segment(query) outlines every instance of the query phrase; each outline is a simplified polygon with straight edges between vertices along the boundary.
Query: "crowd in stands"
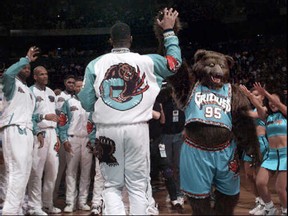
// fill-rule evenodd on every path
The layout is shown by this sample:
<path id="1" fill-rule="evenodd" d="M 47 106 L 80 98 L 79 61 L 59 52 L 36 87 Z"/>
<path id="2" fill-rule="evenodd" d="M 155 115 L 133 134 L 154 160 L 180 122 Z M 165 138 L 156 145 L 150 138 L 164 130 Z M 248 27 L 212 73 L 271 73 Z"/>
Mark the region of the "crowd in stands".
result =
<path id="1" fill-rule="evenodd" d="M 143 1 L 137 2 L 137 5 L 128 2 L 114 1 L 105 2 L 93 1 L 86 1 L 81 5 L 74 3 L 63 3 L 64 1 L 55 2 L 54 8 L 52 1 L 47 11 L 45 7 L 39 8 L 37 4 L 28 4 L 18 2 L 12 6 L 9 2 L 5 7 L 15 15 L 11 18 L 3 17 L 2 25 L 6 26 L 9 29 L 72 29 L 89 28 L 110 27 L 119 19 L 129 24 L 135 31 L 140 30 L 145 30 L 147 26 L 151 26 L 152 19 L 150 19 L 156 15 L 152 12 L 155 11 L 154 5 L 152 2 L 148 2 L 148 11 L 147 8 L 147 2 Z"/>
<path id="2" fill-rule="evenodd" d="M 9 29 L 63 29 L 109 27 L 112 26 L 119 18 L 123 21 L 130 25 L 136 35 L 143 35 L 140 42 L 141 46 L 131 48 L 142 53 L 146 53 L 156 50 L 155 43 L 151 43 L 150 38 L 145 39 L 147 31 L 150 31 L 148 36 L 151 37 L 152 26 L 154 14 L 157 9 L 163 7 L 164 1 L 149 1 L 139 0 L 136 5 L 134 1 L 115 0 L 106 2 L 86 0 L 81 4 L 71 1 L 60 1 L 52 0 L 47 3 L 44 1 L 41 8 L 36 4 L 25 4 L 25 1 L 15 3 L 8 1 L 4 6 L 3 14 L 0 16 L 2 20 L 2 24 Z M 184 57 L 192 64 L 193 55 L 197 49 L 208 49 L 222 52 L 231 56 L 236 60 L 236 64 L 233 69 L 231 75 L 232 82 L 248 85 L 246 87 L 251 87 L 255 80 L 267 83 L 272 82 L 280 82 L 282 87 L 286 86 L 287 70 L 286 35 L 274 37 L 264 38 L 261 34 L 257 38 L 240 40 L 236 39 L 222 42 L 217 42 L 213 41 L 208 45 L 201 42 L 193 42 L 194 31 L 193 29 L 190 40 L 189 35 L 183 35 L 181 47 Z M 50 84 L 52 88 L 56 88 L 63 87 L 63 77 L 68 74 L 73 74 L 77 76 L 84 74 L 85 67 L 89 61 L 100 55 L 110 51 L 110 45 L 105 41 L 102 42 L 102 47 L 96 50 L 95 44 L 89 48 L 89 44 L 95 41 L 88 41 L 84 48 L 76 48 L 77 44 L 71 46 L 71 48 L 53 49 L 43 53 L 37 64 L 44 64 L 49 71 L 51 82 Z M 172 0 L 164 2 L 167 4 L 173 4 L 181 13 L 181 20 L 185 25 L 185 22 L 195 22 L 216 19 L 219 14 L 229 15 L 229 8 L 233 7 L 232 3 L 224 3 L 220 4 L 219 1 L 189 1 L 181 0 L 173 2 Z M 288 4 L 278 0 L 275 7 L 281 7 Z M 5 16 L 5 13 L 10 10 L 14 17 Z M 7 54 L 3 54 L 0 47 L 0 59 Z M 13 59 L 6 63 L 7 68 L 14 59 Z M 17 54 L 11 57 L 18 58 Z M 51 5 L 55 4 L 54 9 Z M 74 43 L 83 43 L 77 41 Z M 186 43 L 182 42 L 188 40 Z"/>
<path id="3" fill-rule="evenodd" d="M 210 45 L 204 45 L 197 43 L 182 47 L 184 59 L 185 57 L 191 65 L 193 62 L 193 55 L 197 49 L 208 49 L 225 53 L 233 57 L 236 62 L 231 72 L 231 82 L 242 84 L 250 88 L 256 80 L 268 85 L 275 82 L 283 89 L 287 89 L 287 51 L 283 36 L 271 37 L 263 39 L 259 42 L 252 39 L 248 39 L 236 41 L 231 41 L 221 42 Z M 72 74 L 76 76 L 83 76 L 87 63 L 98 56 L 110 51 L 108 47 L 106 50 L 78 50 L 74 47 L 69 49 L 63 49 L 61 52 L 57 49 L 49 51 L 41 56 L 37 62 L 37 65 L 41 64 L 45 66 L 49 72 L 50 76 L 50 82 L 49 86 L 53 89 L 58 88 L 63 88 L 63 78 L 68 74 Z M 137 48 L 137 52 L 141 53 L 150 52 L 157 47 L 146 48 L 146 49 Z M 9 63 L 5 64 L 8 68 Z M 31 84 L 33 81 L 31 77 Z"/>
<path id="4" fill-rule="evenodd" d="M 0 16 L 0 27 L 3 26 L 8 29 L 74 29 L 87 28 L 110 27 L 118 20 L 120 19 L 124 22 L 128 23 L 135 32 L 145 31 L 150 27 L 154 17 L 159 9 L 167 6 L 176 8 L 179 11 L 181 11 L 181 19 L 185 22 L 189 23 L 208 20 L 219 20 L 224 19 L 233 15 L 238 15 L 253 16 L 254 14 L 264 16 L 268 13 L 274 13 L 287 6 L 287 1 L 281 0 L 275 1 L 274 4 L 270 4 L 269 1 L 260 1 L 246 2 L 207 0 L 196 1 L 180 0 L 175 1 L 171 0 L 162 0 L 152 1 L 138 0 L 135 2 L 132 0 L 117 0 L 103 1 L 83 0 L 80 5 L 77 1 L 59 0 L 41 1 L 41 7 L 39 7 L 39 1 L 34 0 L 28 4 L 25 1 L 3 0 L 4 4 Z"/>

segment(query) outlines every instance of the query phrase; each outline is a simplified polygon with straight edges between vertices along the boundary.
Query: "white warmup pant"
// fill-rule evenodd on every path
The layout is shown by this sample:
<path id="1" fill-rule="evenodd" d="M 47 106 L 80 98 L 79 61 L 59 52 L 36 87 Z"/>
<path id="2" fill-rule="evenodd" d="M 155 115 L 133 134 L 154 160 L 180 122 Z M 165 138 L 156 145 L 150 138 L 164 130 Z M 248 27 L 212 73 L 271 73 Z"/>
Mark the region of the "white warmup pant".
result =
<path id="1" fill-rule="evenodd" d="M 58 170 L 59 162 L 58 152 L 56 151 L 55 146 L 57 143 L 57 136 L 56 132 L 54 128 L 49 128 L 42 131 L 45 131 L 44 146 L 41 148 L 39 148 L 39 141 L 35 135 L 34 141 L 33 158 L 33 162 L 32 169 L 28 184 L 28 204 L 29 208 L 40 209 L 43 207 L 51 208 L 53 205 L 53 193 Z M 43 190 L 42 187 L 42 178 L 44 172 L 43 183 Z"/>
<path id="2" fill-rule="evenodd" d="M 115 153 L 111 152 L 116 159 L 119 165 L 114 166 L 105 162 L 100 163 L 101 170 L 103 177 L 105 180 L 104 185 L 103 198 L 105 207 L 104 210 L 104 215 L 125 215 L 125 208 L 122 199 L 122 190 L 125 184 L 128 191 L 130 208 L 128 212 L 132 215 L 146 215 L 146 209 L 148 208 L 147 189 L 150 176 L 149 171 L 149 154 L 146 152 L 149 151 L 149 129 L 147 123 L 136 123 L 138 124 L 122 125 L 102 125 L 97 124 L 97 130 L 96 135 L 98 139 L 101 136 L 107 137 L 115 142 Z"/>
<path id="3" fill-rule="evenodd" d="M 150 207 L 154 208 L 156 206 L 156 202 L 154 198 L 153 197 L 153 193 L 152 189 L 151 180 L 150 174 L 149 174 L 149 178 L 147 192 L 147 196 L 149 204 Z M 149 173 L 151 172 L 151 167 L 150 152 L 150 144 L 149 146 L 148 156 L 149 160 Z"/>
<path id="4" fill-rule="evenodd" d="M 79 164 L 80 162 L 80 180 L 79 185 L 78 204 L 86 204 L 89 193 L 89 188 L 91 180 L 91 173 L 92 159 L 93 155 L 90 149 L 86 147 L 89 140 L 88 137 L 69 136 L 69 141 L 72 147 L 74 154 L 72 155 L 66 151 L 66 159 L 67 163 L 66 174 L 66 204 L 76 205 L 77 191 L 76 185 L 77 183 L 77 176 Z"/>
<path id="5" fill-rule="evenodd" d="M 0 151 L 0 160 L 1 158 L 0 167 L 0 203 L 1 207 L 3 207 L 4 201 L 6 194 L 6 188 L 7 190 L 6 183 L 6 175 L 7 171 L 6 171 L 4 159 L 3 152 L 3 147 L 2 143 L 3 131 L 0 131 L 0 144 L 1 142 Z M 3 159 L 2 157 L 3 155 Z"/>
<path id="6" fill-rule="evenodd" d="M 101 172 L 98 158 L 96 156 L 95 159 L 95 172 L 93 188 L 93 195 L 91 203 L 92 203 L 92 207 L 94 207 L 101 206 L 103 199 L 102 194 L 104 187 L 104 180 L 102 175 Z"/>
<path id="7" fill-rule="evenodd" d="M 66 161 L 66 152 L 64 148 L 64 146 L 61 146 L 58 153 L 59 159 L 59 163 L 57 176 L 55 184 L 55 186 L 53 194 L 53 198 L 54 202 L 56 202 L 58 198 L 59 194 L 59 191 L 62 180 L 63 179 L 65 175 L 67 162 Z"/>
<path id="8" fill-rule="evenodd" d="M 33 141 L 33 135 L 32 130 L 14 125 L 4 128 L 3 139 L 2 146 L 3 144 L 3 153 L 5 162 L 5 166 L 7 171 L 6 179 L 7 189 L 5 200 L 3 208 L 2 215 L 16 215 L 22 213 L 22 202 L 24 198 L 26 188 L 28 180 L 30 175 L 32 163 Z"/>

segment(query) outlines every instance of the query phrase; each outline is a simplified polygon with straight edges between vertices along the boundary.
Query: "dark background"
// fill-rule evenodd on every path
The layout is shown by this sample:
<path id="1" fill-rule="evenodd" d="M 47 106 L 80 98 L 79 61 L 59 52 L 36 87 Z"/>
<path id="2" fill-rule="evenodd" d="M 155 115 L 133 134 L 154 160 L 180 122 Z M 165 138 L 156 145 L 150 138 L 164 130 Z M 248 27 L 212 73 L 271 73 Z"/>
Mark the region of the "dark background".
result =
<path id="1" fill-rule="evenodd" d="M 68 60 L 84 65 L 97 56 L 110 51 L 111 47 L 108 42 L 109 36 L 109 28 L 117 21 L 123 21 L 131 26 L 133 38 L 132 50 L 142 53 L 156 52 L 157 44 L 152 27 L 155 15 L 162 7 L 172 7 L 179 11 L 179 17 L 183 25 L 183 30 L 179 33 L 180 44 L 184 57 L 191 60 L 197 48 L 211 49 L 229 54 L 237 50 L 241 52 L 248 50 L 259 49 L 271 43 L 275 46 L 286 50 L 287 10 L 287 0 L 153 0 L 44 0 L 1 0 L 0 5 L 1 10 L 0 17 L 0 62 L 5 62 L 7 67 L 21 56 L 24 56 L 30 46 L 35 45 L 40 47 L 42 51 L 40 61 L 47 62 L 47 57 L 53 57 L 53 61 L 57 64 L 63 64 Z M 60 80 L 66 72 L 61 71 L 56 67 L 56 74 Z"/>
<path id="2" fill-rule="evenodd" d="M 20 1 L 12 0 L 1 0 L 0 27 L 2 57 L 4 48 L 4 52 L 8 51 L 12 54 L 19 49 L 24 49 L 32 44 L 38 44 L 44 51 L 59 47 L 64 48 L 75 47 L 81 49 L 104 49 L 108 47 L 107 41 L 108 35 L 85 35 L 84 30 L 81 36 L 81 29 L 86 29 L 106 27 L 109 28 L 118 20 L 124 21 L 130 25 L 132 29 L 136 47 L 153 47 L 156 43 L 152 30 L 153 19 L 158 10 L 164 6 L 173 7 L 179 11 L 181 20 L 184 24 L 184 28 L 181 34 L 181 42 L 183 46 L 187 46 L 192 43 L 199 42 L 197 43 L 205 44 L 238 39 L 258 37 L 273 35 L 286 34 L 287 12 L 287 0 L 281 0 L 180 0 L 155 0 L 80 0 L 24 0 Z M 61 36 L 33 36 L 33 33 L 22 33 L 22 36 L 14 36 L 10 30 L 33 30 L 53 29 L 78 29 L 80 33 L 77 35 L 68 32 Z"/>

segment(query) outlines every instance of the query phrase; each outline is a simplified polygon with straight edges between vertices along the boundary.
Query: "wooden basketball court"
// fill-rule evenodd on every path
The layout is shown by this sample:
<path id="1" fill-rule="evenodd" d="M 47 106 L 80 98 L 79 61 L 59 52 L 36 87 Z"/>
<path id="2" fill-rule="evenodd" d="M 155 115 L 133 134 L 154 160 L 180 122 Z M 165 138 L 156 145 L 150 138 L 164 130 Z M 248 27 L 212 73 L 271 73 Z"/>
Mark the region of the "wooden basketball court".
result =
<path id="1" fill-rule="evenodd" d="M 158 204 L 159 210 L 160 215 L 191 215 L 192 211 L 190 206 L 188 202 L 185 202 L 184 209 L 181 213 L 176 210 L 173 210 L 169 202 L 166 202 L 167 192 L 165 188 L 164 183 L 159 182 L 158 190 L 154 194 L 155 199 Z M 240 172 L 241 180 L 241 184 L 240 199 L 238 204 L 235 210 L 235 215 L 249 215 L 249 211 L 254 207 L 255 203 L 254 204 L 255 198 L 251 192 L 244 175 L 243 170 L 243 166 Z M 270 181 L 269 185 L 272 195 L 272 199 L 275 205 L 280 209 L 279 202 L 274 186 L 275 184 L 275 176 Z M 65 206 L 65 198 L 62 190 L 62 194 L 55 205 L 63 210 Z M 62 215 L 89 215 L 91 212 L 80 211 L 76 211 L 72 213 L 62 213 Z"/>
<path id="2" fill-rule="evenodd" d="M 154 197 L 159 206 L 159 211 L 160 215 L 191 215 L 192 213 L 191 208 L 188 202 L 185 202 L 184 209 L 182 212 L 178 212 L 172 209 L 170 203 L 166 201 L 167 192 L 163 183 L 159 182 L 158 186 L 158 190 L 154 193 Z M 249 215 L 248 211 L 254 206 L 254 197 L 250 190 L 250 188 L 246 180 L 243 171 L 243 167 L 240 172 L 241 180 L 241 186 L 240 199 L 238 204 L 235 210 L 235 215 Z M 63 186 L 65 182 L 63 182 L 62 186 L 59 191 L 59 197 L 55 205 L 63 210 L 65 206 L 65 190 Z M 275 191 L 275 176 L 270 181 L 269 185 L 272 195 L 272 199 L 278 208 L 280 208 L 279 204 L 279 200 Z M 90 211 L 76 211 L 72 213 L 63 213 L 60 215 L 90 215 Z M 0 173 L 3 174 L 4 165 L 3 162 L 2 153 L 0 150 Z M 89 205 L 91 200 L 92 192 L 92 185 L 91 187 L 89 198 Z"/>

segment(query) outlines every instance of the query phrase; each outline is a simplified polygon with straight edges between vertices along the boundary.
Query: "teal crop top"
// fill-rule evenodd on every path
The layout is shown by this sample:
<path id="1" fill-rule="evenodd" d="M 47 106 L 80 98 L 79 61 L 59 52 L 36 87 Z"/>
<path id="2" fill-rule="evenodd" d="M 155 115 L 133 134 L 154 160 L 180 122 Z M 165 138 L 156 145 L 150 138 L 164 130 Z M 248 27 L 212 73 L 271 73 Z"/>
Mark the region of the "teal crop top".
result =
<path id="1" fill-rule="evenodd" d="M 271 114 L 267 117 L 266 128 L 267 137 L 280 136 L 287 136 L 287 120 L 283 115 L 282 113 L 278 112 Z"/>

